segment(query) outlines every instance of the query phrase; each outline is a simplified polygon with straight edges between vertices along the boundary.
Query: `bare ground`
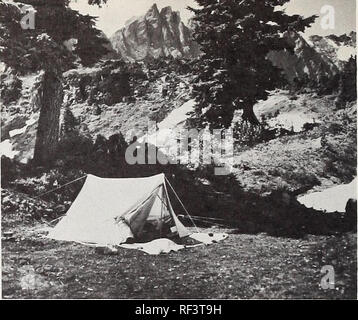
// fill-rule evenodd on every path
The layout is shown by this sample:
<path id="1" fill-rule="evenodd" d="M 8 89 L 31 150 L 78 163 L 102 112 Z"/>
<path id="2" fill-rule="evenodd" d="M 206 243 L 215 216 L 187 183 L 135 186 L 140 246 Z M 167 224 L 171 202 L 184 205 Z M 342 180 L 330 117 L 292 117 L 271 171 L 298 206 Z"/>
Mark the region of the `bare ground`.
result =
<path id="1" fill-rule="evenodd" d="M 99 299 L 184 299 L 188 298 L 211 299 L 356 299 L 357 280 L 356 249 L 356 234 L 348 234 L 332 236 L 307 236 L 303 239 L 277 238 L 261 234 L 257 235 L 235 234 L 235 230 L 219 229 L 207 229 L 203 231 L 230 232 L 229 238 L 222 242 L 205 247 L 192 248 L 165 255 L 153 256 L 134 250 L 120 249 L 117 255 L 106 255 L 99 253 L 93 248 L 73 243 L 56 242 L 42 237 L 45 224 L 22 222 L 3 215 L 3 232 L 14 231 L 14 238 L 2 242 L 2 278 L 3 298 L 52 299 L 94 298 Z M 335 290 L 323 290 L 320 285 L 322 276 L 321 269 L 325 265 L 332 265 L 335 270 Z"/>

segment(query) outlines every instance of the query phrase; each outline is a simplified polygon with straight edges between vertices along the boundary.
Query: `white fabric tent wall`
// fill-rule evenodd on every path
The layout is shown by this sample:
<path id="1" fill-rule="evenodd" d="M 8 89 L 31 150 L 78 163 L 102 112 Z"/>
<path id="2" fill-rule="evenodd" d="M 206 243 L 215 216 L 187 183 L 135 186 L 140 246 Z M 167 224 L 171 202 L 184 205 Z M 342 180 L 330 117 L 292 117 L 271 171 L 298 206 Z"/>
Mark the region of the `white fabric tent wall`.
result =
<path id="1" fill-rule="evenodd" d="M 133 235 L 127 224 L 118 218 L 124 215 L 137 207 L 149 198 L 155 192 L 162 191 L 165 184 L 165 177 L 163 173 L 155 176 L 144 178 L 124 178 L 118 179 L 100 178 L 89 174 L 82 189 L 64 218 L 50 232 L 48 237 L 56 240 L 73 241 L 101 245 L 117 245 L 123 243 Z M 157 196 L 151 211 L 149 214 L 150 219 L 157 219 L 161 212 L 162 202 Z M 172 210 L 170 213 L 179 231 L 179 235 L 184 236 L 184 233 L 190 234 L 177 218 Z"/>

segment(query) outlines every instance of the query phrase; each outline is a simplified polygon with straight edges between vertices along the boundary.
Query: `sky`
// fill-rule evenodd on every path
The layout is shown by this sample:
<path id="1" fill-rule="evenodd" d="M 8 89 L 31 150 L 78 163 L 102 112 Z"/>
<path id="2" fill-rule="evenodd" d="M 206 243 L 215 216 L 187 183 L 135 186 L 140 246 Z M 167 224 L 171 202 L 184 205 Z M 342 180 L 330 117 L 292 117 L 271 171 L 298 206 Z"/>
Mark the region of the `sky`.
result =
<path id="1" fill-rule="evenodd" d="M 140 16 L 146 13 L 153 3 L 157 4 L 159 10 L 166 6 L 171 6 L 173 10 L 180 11 L 182 19 L 185 24 L 192 15 L 190 11 L 186 10 L 187 6 L 196 6 L 195 0 L 108 0 L 108 4 L 104 5 L 100 9 L 96 6 L 89 6 L 86 0 L 71 0 L 71 7 L 79 11 L 83 14 L 89 14 L 98 17 L 97 27 L 103 31 L 109 37 L 119 29 L 125 25 L 125 22 L 134 16 Z M 351 31 L 356 30 L 356 0 L 291 0 L 285 7 L 286 13 L 291 14 L 299 14 L 307 17 L 314 14 L 319 16 L 315 23 L 311 28 L 306 30 L 305 35 L 308 36 L 313 34 L 322 35 L 336 34 L 340 35 Z M 321 23 L 324 19 L 327 11 L 322 13 L 321 10 L 326 5 L 334 7 L 334 29 L 328 29 L 322 28 Z"/>
<path id="2" fill-rule="evenodd" d="M 291 0 L 286 9 L 286 14 L 299 14 L 307 17 L 314 14 L 319 16 L 310 29 L 306 29 L 305 35 L 307 36 L 315 34 L 324 36 L 331 34 L 341 35 L 356 30 L 356 0 Z M 320 12 L 323 7 L 328 5 L 334 8 L 334 16 L 335 20 L 334 29 L 329 29 L 325 30 L 321 25 L 322 21 L 324 22 L 327 11 Z"/>
<path id="3" fill-rule="evenodd" d="M 156 3 L 159 9 L 170 5 L 174 11 L 179 11 L 182 19 L 185 24 L 192 15 L 190 11 L 186 10 L 187 6 L 195 6 L 195 2 L 192 0 L 108 0 L 108 3 L 100 8 L 96 6 L 90 6 L 87 4 L 87 0 L 71 0 L 71 7 L 83 14 L 89 14 L 98 17 L 97 27 L 103 31 L 106 35 L 110 37 L 118 30 L 125 25 L 125 22 L 135 16 L 139 16 L 144 15 L 153 4 Z"/>

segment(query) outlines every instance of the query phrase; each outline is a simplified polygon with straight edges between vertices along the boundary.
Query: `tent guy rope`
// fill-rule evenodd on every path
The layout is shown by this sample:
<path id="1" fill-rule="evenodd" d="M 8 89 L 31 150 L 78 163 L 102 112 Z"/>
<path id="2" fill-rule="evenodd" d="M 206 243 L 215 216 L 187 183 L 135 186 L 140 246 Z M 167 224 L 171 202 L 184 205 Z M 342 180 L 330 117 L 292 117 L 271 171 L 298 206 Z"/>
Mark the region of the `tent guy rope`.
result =
<path id="1" fill-rule="evenodd" d="M 189 213 L 181 200 L 171 184 L 167 178 L 165 176 L 165 181 L 169 183 L 168 184 L 176 197 L 180 203 L 186 213 L 191 221 L 195 228 L 198 233 L 200 232 L 194 221 Z"/>
<path id="2" fill-rule="evenodd" d="M 63 185 L 51 190 L 37 196 L 32 199 L 37 199 L 45 195 L 49 194 L 65 187 L 73 183 L 83 179 L 87 177 L 87 173 L 86 175 L 69 182 Z"/>
<path id="3" fill-rule="evenodd" d="M 212 226 L 223 227 L 225 227 L 228 226 L 223 223 L 221 223 L 213 222 L 213 220 L 209 220 L 204 217 L 200 217 L 192 216 L 192 219 L 197 221 L 200 222 L 211 225 Z M 184 219 L 188 219 L 189 218 L 183 215 L 179 215 L 177 216 Z"/>

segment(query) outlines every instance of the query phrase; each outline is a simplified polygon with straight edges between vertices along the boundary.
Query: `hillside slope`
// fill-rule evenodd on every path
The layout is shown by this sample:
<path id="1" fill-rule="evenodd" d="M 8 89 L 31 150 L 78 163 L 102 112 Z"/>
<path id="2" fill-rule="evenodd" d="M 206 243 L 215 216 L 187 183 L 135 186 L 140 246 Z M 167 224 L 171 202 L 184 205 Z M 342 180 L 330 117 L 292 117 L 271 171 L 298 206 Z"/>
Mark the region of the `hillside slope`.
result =
<path id="1" fill-rule="evenodd" d="M 251 148 L 247 147 L 239 149 L 234 160 L 234 172 L 241 186 L 248 190 L 267 194 L 273 190 L 283 189 L 299 194 L 319 185 L 322 190 L 333 185 L 351 182 L 356 174 L 356 104 L 351 104 L 350 108 L 337 111 L 334 106 L 335 96 L 318 96 L 314 93 L 298 95 L 297 100 L 290 100 L 291 96 L 286 91 L 280 91 L 271 95 L 269 99 L 255 106 L 256 111 L 260 116 L 265 115 L 269 124 L 273 127 L 283 127 L 288 129 L 296 129 L 293 135 L 280 137 L 267 142 L 261 143 Z"/>
<path id="2" fill-rule="evenodd" d="M 133 135 L 143 135 L 147 129 L 149 121 L 161 122 L 173 110 L 181 106 L 190 99 L 190 87 L 189 83 L 192 75 L 184 73 L 177 73 L 164 63 L 163 69 L 152 68 L 141 65 L 136 66 L 133 70 L 127 70 L 127 66 L 121 60 L 110 60 L 91 67 L 80 67 L 67 71 L 64 75 L 64 101 L 60 119 L 60 127 L 63 120 L 63 114 L 67 108 L 71 111 L 81 124 L 81 131 L 94 139 L 100 134 L 107 138 L 112 135 L 120 132 L 130 140 Z M 18 93 L 11 102 L 2 104 L 1 133 L 1 139 L 0 150 L 1 154 L 26 164 L 33 157 L 37 132 L 40 110 L 38 98 L 43 73 L 39 72 L 15 78 L 19 83 Z M 13 78 L 11 70 L 3 77 L 8 83 Z M 4 90 L 12 85 L 10 83 Z"/>

